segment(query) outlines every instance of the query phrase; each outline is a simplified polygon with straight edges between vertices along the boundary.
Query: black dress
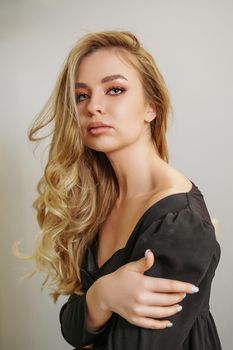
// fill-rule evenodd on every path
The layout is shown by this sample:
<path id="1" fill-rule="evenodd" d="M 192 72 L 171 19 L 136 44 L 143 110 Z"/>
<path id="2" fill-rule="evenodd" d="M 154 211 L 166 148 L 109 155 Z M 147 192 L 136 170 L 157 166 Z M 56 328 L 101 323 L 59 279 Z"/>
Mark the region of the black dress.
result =
<path id="1" fill-rule="evenodd" d="M 213 226 L 202 194 L 196 185 L 192 182 L 192 187 L 190 191 L 170 195 L 151 205 L 140 218 L 130 236 L 125 247 L 117 251 L 99 268 L 97 264 L 97 238 L 88 248 L 81 269 L 81 277 L 84 293 L 81 297 L 73 293 L 62 307 L 60 313 L 61 332 L 66 341 L 78 350 L 89 344 L 94 344 L 92 349 L 106 350 L 221 350 L 221 346 L 214 320 L 209 309 L 209 304 L 211 285 L 220 257 L 220 247 L 215 236 L 215 230 Z M 164 318 L 169 320 L 173 323 L 173 327 L 159 330 L 140 327 L 132 324 L 118 314 L 114 313 L 104 326 L 94 332 L 88 332 L 86 318 L 87 313 L 86 292 L 95 280 L 104 275 L 109 274 L 128 262 L 140 259 L 148 247 L 152 250 L 156 258 L 156 263 L 143 274 L 150 276 L 179 280 L 191 283 L 199 287 L 199 293 L 189 294 L 180 303 L 183 307 L 182 311 L 170 317 Z"/>

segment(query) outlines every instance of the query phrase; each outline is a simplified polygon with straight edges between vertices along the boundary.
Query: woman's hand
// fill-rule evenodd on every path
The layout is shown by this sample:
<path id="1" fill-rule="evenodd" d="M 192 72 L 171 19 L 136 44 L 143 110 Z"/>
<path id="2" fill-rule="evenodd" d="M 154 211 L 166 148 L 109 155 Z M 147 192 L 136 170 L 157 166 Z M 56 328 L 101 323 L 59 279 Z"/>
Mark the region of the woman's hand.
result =
<path id="1" fill-rule="evenodd" d="M 157 329 L 161 329 L 173 326 L 168 320 L 157 320 L 163 318 L 171 316 L 179 312 L 179 302 L 183 300 L 186 294 L 184 293 L 194 293 L 199 290 L 190 283 L 147 276 L 143 273 L 150 268 L 154 263 L 154 255 L 151 250 L 147 255 L 139 260 L 128 263 L 124 265 L 112 273 L 101 277 L 98 281 L 98 293 L 101 306 L 103 310 L 117 313 L 131 323 L 140 327 Z"/>

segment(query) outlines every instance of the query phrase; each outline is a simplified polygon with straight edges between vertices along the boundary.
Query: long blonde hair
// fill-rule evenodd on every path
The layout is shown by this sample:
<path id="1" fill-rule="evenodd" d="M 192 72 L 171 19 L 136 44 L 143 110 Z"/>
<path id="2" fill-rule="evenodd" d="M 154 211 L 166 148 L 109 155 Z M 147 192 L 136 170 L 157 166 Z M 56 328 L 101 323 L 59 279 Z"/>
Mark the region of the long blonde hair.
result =
<path id="1" fill-rule="evenodd" d="M 34 259 L 35 267 L 30 276 L 34 275 L 38 271 L 46 271 L 46 277 L 43 283 L 42 288 L 46 285 L 52 290 L 51 296 L 55 304 L 60 294 L 83 294 L 80 278 L 80 269 L 87 247 L 92 241 L 106 219 L 114 204 L 119 193 L 118 182 L 110 162 L 103 152 L 98 152 L 85 146 L 82 141 L 75 98 L 75 77 L 81 62 L 84 57 L 101 48 L 117 49 L 134 67 L 140 73 L 140 77 L 146 97 L 156 105 L 156 117 L 150 124 L 152 140 L 156 145 L 161 158 L 168 163 L 168 154 L 166 136 L 168 114 L 172 109 L 167 89 L 163 78 L 153 58 L 141 45 L 135 35 L 128 31 L 104 31 L 86 34 L 76 43 L 68 55 L 51 96 L 29 130 L 28 134 L 29 140 L 38 142 L 48 136 L 39 137 L 34 136 L 38 131 L 48 125 L 52 125 L 52 139 L 49 150 L 48 159 L 43 175 L 37 186 L 38 196 L 33 203 L 33 207 L 37 210 L 37 218 L 40 229 L 36 237 L 35 249 L 31 255 L 22 255 L 18 250 L 18 241 L 13 248 L 13 255 L 23 259 Z M 131 60 L 129 54 L 133 55 L 136 60 Z"/>

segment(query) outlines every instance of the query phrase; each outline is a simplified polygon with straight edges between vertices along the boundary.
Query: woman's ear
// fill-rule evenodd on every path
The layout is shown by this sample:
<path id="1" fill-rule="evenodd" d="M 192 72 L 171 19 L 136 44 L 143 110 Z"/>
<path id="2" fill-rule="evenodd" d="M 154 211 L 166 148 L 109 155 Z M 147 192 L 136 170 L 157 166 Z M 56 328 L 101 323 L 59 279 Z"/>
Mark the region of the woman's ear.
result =
<path id="1" fill-rule="evenodd" d="M 156 114 L 156 106 L 154 102 L 149 102 L 146 109 L 145 120 L 145 121 L 150 122 L 154 119 L 155 119 L 157 115 Z"/>

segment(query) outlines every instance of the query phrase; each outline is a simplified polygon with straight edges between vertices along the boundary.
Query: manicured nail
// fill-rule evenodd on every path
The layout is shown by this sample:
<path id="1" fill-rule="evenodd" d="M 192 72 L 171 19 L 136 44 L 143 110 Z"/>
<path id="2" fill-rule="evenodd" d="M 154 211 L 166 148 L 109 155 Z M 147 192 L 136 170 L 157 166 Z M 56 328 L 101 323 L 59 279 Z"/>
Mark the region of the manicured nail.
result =
<path id="1" fill-rule="evenodd" d="M 179 312 L 181 311 L 183 307 L 180 305 L 179 305 L 177 309 L 178 313 Z"/>
<path id="2" fill-rule="evenodd" d="M 185 298 L 187 294 L 185 293 L 184 292 L 183 299 Z"/>
<path id="3" fill-rule="evenodd" d="M 169 322 L 167 325 L 167 327 L 172 327 L 173 325 L 173 323 Z"/>
<path id="4" fill-rule="evenodd" d="M 151 252 L 150 248 L 149 250 L 148 248 L 145 252 L 144 256 L 147 257 L 149 252 Z"/>
<path id="5" fill-rule="evenodd" d="M 195 293 L 199 291 L 199 288 L 195 286 L 191 286 L 193 287 L 191 288 L 194 294 Z"/>

